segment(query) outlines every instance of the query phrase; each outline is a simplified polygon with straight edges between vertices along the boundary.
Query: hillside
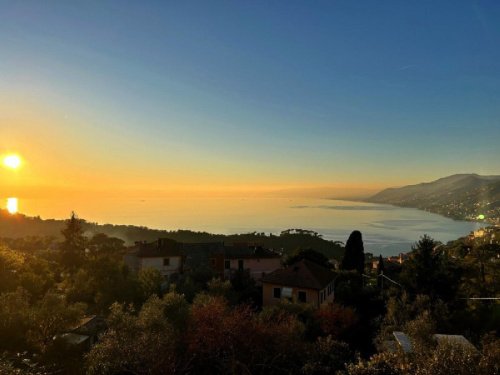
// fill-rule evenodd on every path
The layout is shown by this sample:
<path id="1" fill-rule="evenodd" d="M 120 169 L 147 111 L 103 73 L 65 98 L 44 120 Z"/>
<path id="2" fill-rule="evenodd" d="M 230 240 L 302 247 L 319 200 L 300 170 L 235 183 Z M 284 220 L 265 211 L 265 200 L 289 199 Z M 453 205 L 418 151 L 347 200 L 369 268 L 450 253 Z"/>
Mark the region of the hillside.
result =
<path id="1" fill-rule="evenodd" d="M 187 230 L 177 230 L 173 231 L 152 229 L 146 227 L 129 225 L 100 224 L 83 221 L 83 226 L 86 236 L 90 237 L 97 233 L 101 233 L 124 240 L 127 245 L 132 245 L 136 241 L 154 241 L 161 237 L 187 243 L 204 242 L 223 242 L 227 244 L 238 243 L 251 243 L 278 250 L 282 250 L 287 255 L 299 248 L 312 248 L 331 258 L 341 259 L 343 252 L 343 247 L 335 242 L 323 239 L 318 233 L 297 229 L 287 230 L 277 235 L 253 232 L 249 233 L 225 235 L 221 234 L 213 234 L 205 232 L 198 232 Z M 56 240 L 61 240 L 61 231 L 65 225 L 65 221 L 50 219 L 45 220 L 38 217 L 31 217 L 20 214 L 12 215 L 5 210 L 0 209 L 0 238 L 23 238 L 32 236 L 39 237 L 51 236 Z"/>
<path id="2" fill-rule="evenodd" d="M 416 208 L 432 212 L 458 220 L 483 220 L 480 215 L 484 215 L 484 221 L 491 223 L 498 223 L 500 219 L 500 176 L 482 176 L 475 174 L 458 174 L 439 179 L 432 182 L 406 186 L 399 188 L 392 188 L 386 189 L 367 199 L 368 202 L 390 204 L 399 206 Z"/>

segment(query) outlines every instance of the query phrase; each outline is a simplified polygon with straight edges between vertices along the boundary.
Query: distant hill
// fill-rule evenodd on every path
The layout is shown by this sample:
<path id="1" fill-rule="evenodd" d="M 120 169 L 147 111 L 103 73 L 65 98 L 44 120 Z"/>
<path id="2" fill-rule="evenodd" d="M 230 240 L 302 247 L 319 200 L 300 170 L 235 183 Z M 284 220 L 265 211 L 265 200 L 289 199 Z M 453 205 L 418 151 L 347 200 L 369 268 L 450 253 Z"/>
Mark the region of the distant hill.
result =
<path id="1" fill-rule="evenodd" d="M 323 239 L 320 234 L 306 230 L 296 229 L 285 230 L 278 235 L 274 235 L 256 232 L 230 235 L 216 234 L 186 230 L 177 230 L 173 231 L 152 229 L 146 227 L 130 225 L 99 224 L 83 221 L 83 227 L 86 236 L 90 237 L 97 233 L 101 233 L 124 240 L 127 245 L 132 245 L 136 241 L 154 241 L 160 238 L 169 238 L 181 242 L 191 243 L 202 242 L 223 242 L 227 244 L 242 243 L 257 244 L 280 251 L 286 254 L 290 254 L 295 250 L 301 248 L 311 248 L 322 253 L 329 258 L 341 259 L 344 250 L 343 246 L 336 242 Z M 49 219 L 45 220 L 38 217 L 31 217 L 21 214 L 11 215 L 6 210 L 0 209 L 0 238 L 8 238 L 12 239 L 30 237 L 43 237 L 52 236 L 56 240 L 62 240 L 61 231 L 65 225 L 65 220 Z"/>
<path id="2" fill-rule="evenodd" d="M 482 176 L 475 174 L 458 174 L 445 177 L 432 182 L 386 189 L 367 199 L 368 202 L 390 204 L 399 206 L 416 208 L 440 214 L 457 220 L 482 220 L 480 215 L 484 215 L 484 220 L 490 223 L 496 223 L 500 221 L 500 176 Z"/>

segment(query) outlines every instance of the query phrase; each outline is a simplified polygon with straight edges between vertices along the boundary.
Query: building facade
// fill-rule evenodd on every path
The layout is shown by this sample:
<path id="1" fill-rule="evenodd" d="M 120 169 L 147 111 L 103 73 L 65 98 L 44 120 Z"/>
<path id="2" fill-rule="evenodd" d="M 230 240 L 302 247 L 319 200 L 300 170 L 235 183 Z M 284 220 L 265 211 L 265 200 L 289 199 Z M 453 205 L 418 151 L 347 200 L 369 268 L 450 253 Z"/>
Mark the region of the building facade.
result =
<path id="1" fill-rule="evenodd" d="M 334 287 L 335 273 L 327 268 L 317 264 L 308 260 L 302 260 L 283 269 L 277 270 L 267 275 L 262 278 L 263 294 L 263 306 L 268 306 L 277 304 L 281 302 L 285 299 L 294 302 L 311 304 L 316 307 L 334 302 Z"/>

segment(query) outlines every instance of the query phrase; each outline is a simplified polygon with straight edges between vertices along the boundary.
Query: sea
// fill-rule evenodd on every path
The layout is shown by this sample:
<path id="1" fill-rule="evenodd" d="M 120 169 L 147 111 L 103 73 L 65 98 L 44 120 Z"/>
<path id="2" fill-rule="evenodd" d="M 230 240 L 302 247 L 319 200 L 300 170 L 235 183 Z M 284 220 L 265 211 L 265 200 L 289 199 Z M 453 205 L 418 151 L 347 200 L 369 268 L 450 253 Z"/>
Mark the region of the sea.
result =
<path id="1" fill-rule="evenodd" d="M 171 230 L 184 229 L 224 234 L 259 232 L 278 234 L 283 230 L 299 228 L 316 231 L 326 239 L 345 242 L 354 229 L 362 232 L 366 252 L 387 256 L 409 251 L 414 243 L 422 236 L 426 234 L 439 241 L 446 242 L 466 235 L 485 225 L 480 223 L 453 220 L 439 215 L 416 209 L 398 207 L 389 205 L 327 199 L 297 198 L 197 198 L 168 198 L 129 199 L 109 197 L 105 199 L 81 200 L 32 200 L 28 199 L 19 201 L 20 211 L 28 215 L 37 216 L 44 218 L 67 218 L 73 210 L 82 218 L 92 222 L 146 226 L 151 228 Z"/>

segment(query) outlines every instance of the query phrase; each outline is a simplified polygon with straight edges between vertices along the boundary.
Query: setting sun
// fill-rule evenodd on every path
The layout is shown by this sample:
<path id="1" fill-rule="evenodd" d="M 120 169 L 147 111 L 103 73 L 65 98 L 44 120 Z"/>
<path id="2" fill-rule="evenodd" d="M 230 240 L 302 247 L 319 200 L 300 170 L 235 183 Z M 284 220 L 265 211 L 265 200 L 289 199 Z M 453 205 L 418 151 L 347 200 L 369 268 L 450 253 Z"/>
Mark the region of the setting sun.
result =
<path id="1" fill-rule="evenodd" d="M 18 199 L 13 197 L 9 198 L 7 198 L 7 206 L 6 204 L 7 209 L 10 214 L 14 214 L 18 212 Z"/>
<path id="2" fill-rule="evenodd" d="M 21 159 L 18 155 L 12 154 L 13 155 L 8 155 L 4 157 L 3 162 L 4 166 L 13 169 L 17 169 L 21 164 Z"/>

